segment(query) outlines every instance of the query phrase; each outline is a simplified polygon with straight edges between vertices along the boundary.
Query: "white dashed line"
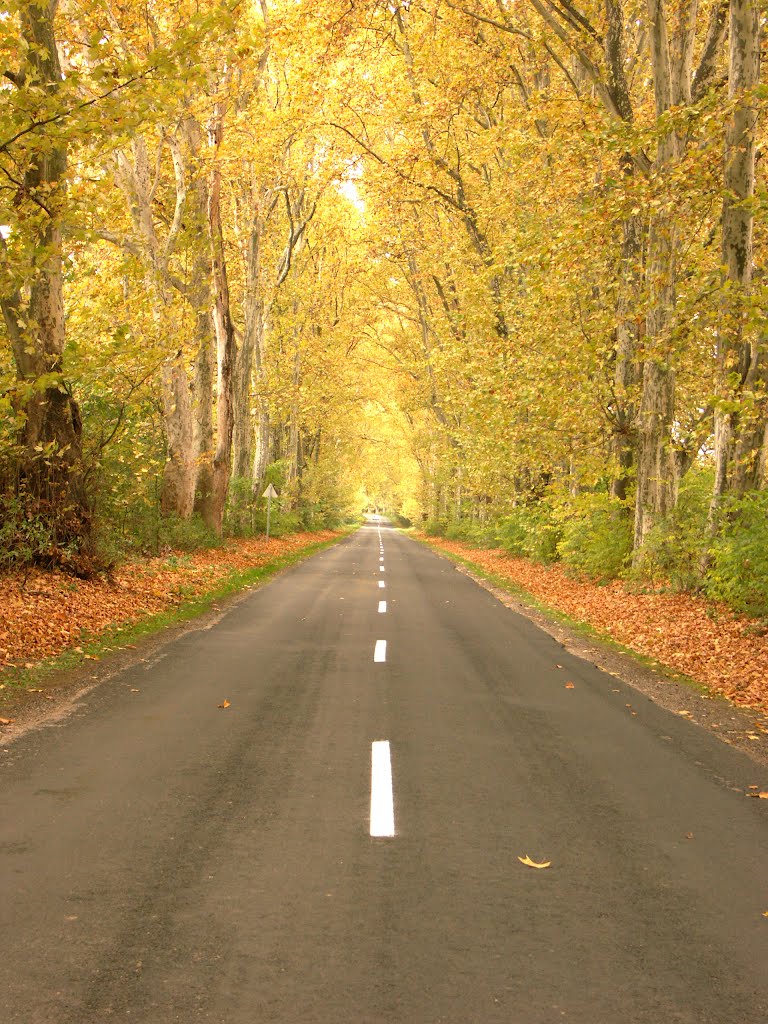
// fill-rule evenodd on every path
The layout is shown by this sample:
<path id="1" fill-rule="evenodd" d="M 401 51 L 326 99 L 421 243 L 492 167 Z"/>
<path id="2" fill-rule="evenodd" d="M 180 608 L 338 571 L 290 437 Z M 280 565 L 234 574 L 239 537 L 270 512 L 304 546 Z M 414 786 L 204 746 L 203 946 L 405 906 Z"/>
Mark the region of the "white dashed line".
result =
<path id="1" fill-rule="evenodd" d="M 385 588 L 386 585 L 384 581 L 382 580 L 380 580 L 378 585 L 380 589 L 381 589 Z"/>
<path id="2" fill-rule="evenodd" d="M 386 613 L 387 609 L 387 602 L 384 600 L 379 601 L 378 608 L 378 613 Z"/>
<path id="3" fill-rule="evenodd" d="M 390 742 L 386 741 L 375 741 L 372 743 L 371 768 L 370 837 L 394 837 L 395 833 Z"/>
<path id="4" fill-rule="evenodd" d="M 386 662 L 386 652 L 387 644 L 386 640 L 377 640 L 375 644 L 373 660 L 377 663 L 381 663 Z"/>
<path id="5" fill-rule="evenodd" d="M 379 568 L 380 572 L 384 572 L 385 571 L 385 567 L 382 565 L 380 565 Z"/>

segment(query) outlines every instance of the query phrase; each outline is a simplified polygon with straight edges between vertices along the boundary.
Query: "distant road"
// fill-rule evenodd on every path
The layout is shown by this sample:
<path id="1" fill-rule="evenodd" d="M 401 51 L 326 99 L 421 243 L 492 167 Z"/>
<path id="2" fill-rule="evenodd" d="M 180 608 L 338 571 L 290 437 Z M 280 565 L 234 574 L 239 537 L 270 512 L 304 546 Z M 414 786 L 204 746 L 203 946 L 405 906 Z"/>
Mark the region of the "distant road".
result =
<path id="1" fill-rule="evenodd" d="M 768 801 L 745 798 L 747 787 L 768 782 L 747 758 L 572 655 L 431 551 L 374 521 L 344 542 L 317 555 L 236 604 L 214 626 L 185 634 L 92 692 L 66 721 L 28 734 L 0 754 L 0 1019 L 6 1024 L 198 1024 L 766 1024 L 768 1005 Z M 524 856 L 548 868 L 524 866 Z"/>

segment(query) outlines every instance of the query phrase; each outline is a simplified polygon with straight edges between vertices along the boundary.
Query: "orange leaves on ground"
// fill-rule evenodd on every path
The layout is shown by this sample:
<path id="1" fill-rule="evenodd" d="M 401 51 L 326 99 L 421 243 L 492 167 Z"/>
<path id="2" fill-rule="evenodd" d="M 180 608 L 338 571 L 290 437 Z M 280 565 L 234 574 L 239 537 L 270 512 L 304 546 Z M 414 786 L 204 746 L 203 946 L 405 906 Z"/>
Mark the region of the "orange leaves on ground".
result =
<path id="1" fill-rule="evenodd" d="M 222 703 L 217 706 L 220 708 L 227 708 L 231 706 L 231 703 L 226 697 Z"/>
<path id="2" fill-rule="evenodd" d="M 576 688 L 574 683 L 569 681 L 565 683 L 565 688 L 568 689 L 572 689 Z"/>
<path id="3" fill-rule="evenodd" d="M 602 586 L 588 580 L 573 578 L 562 564 L 544 565 L 509 555 L 501 549 L 478 550 L 454 541 L 430 538 L 430 544 L 479 565 L 484 571 L 507 579 L 550 606 L 590 625 L 623 645 L 679 671 L 738 703 L 768 710 L 768 639 L 762 633 L 759 623 L 731 614 L 725 609 L 690 594 L 631 593 L 620 580 Z"/>
<path id="4" fill-rule="evenodd" d="M 230 541 L 223 548 L 187 553 L 177 552 L 153 558 L 138 559 L 120 566 L 106 578 L 78 580 L 58 572 L 35 570 L 25 573 L 10 572 L 0 576 L 0 668 L 10 664 L 35 666 L 33 661 L 55 656 L 68 649 L 77 650 L 83 634 L 96 636 L 113 626 L 133 623 L 178 605 L 213 589 L 233 572 L 262 566 L 280 557 L 337 536 L 332 530 L 315 533 L 299 533 L 277 539 L 256 538 Z"/>

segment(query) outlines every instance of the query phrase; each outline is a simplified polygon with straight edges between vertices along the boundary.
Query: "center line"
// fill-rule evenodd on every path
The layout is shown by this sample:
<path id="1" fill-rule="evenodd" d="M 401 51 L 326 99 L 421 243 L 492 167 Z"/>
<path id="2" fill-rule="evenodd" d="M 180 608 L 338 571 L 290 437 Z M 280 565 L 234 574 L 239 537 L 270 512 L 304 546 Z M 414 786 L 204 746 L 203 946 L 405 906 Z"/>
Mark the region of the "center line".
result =
<path id="1" fill-rule="evenodd" d="M 377 640 L 375 644 L 373 661 L 381 663 L 386 662 L 386 654 L 387 640 Z"/>
<path id="2" fill-rule="evenodd" d="M 382 565 L 379 566 L 380 572 L 384 572 L 385 571 L 385 567 Z"/>
<path id="3" fill-rule="evenodd" d="M 394 837 L 395 833 L 390 746 L 389 741 L 375 741 L 372 743 L 371 770 L 370 836 L 375 837 Z"/>
<path id="4" fill-rule="evenodd" d="M 386 585 L 384 581 L 382 580 L 380 580 L 378 585 L 380 589 L 381 589 L 385 588 Z"/>
<path id="5" fill-rule="evenodd" d="M 384 600 L 379 601 L 378 608 L 378 613 L 386 613 L 387 609 L 387 602 Z"/>

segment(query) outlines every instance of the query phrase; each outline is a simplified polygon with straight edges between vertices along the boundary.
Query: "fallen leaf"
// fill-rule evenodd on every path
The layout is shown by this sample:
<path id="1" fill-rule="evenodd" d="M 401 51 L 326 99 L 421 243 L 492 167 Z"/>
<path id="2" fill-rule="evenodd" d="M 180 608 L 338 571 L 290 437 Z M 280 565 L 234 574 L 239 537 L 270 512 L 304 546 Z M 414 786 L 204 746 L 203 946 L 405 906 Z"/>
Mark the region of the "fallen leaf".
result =
<path id="1" fill-rule="evenodd" d="M 677 714 L 684 717 L 691 717 L 692 713 L 689 711 L 685 710 L 681 710 L 677 712 Z"/>
<path id="2" fill-rule="evenodd" d="M 762 791 L 758 793 L 758 798 L 761 799 L 768 799 L 768 791 Z"/>
<path id="3" fill-rule="evenodd" d="M 764 911 L 766 912 L 763 912 L 762 916 L 768 918 L 768 911 Z"/>
<path id="4" fill-rule="evenodd" d="M 551 861 L 541 862 L 541 863 L 533 861 L 527 854 L 524 858 L 519 856 L 517 859 L 523 864 L 532 868 L 541 869 L 547 868 L 551 865 Z"/>
<path id="5" fill-rule="evenodd" d="M 759 789 L 759 786 L 754 784 L 748 786 L 748 789 L 752 789 L 755 790 Z"/>
<path id="6" fill-rule="evenodd" d="M 222 703 L 217 706 L 220 708 L 227 708 L 231 705 L 230 704 L 229 700 L 225 699 Z"/>
<path id="7" fill-rule="evenodd" d="M 569 681 L 565 684 L 565 688 L 570 689 L 576 688 L 574 683 Z"/>
<path id="8" fill-rule="evenodd" d="M 99 661 L 100 657 L 95 655 L 87 654 L 83 657 L 88 660 Z"/>
<path id="9" fill-rule="evenodd" d="M 12 724 L 15 720 L 16 719 L 12 719 L 4 718 L 0 717 L 0 725 L 8 725 Z"/>
<path id="10" fill-rule="evenodd" d="M 560 664 L 556 664 L 555 668 L 556 667 L 557 669 L 561 669 L 564 667 Z"/>
<path id="11" fill-rule="evenodd" d="M 687 832 L 685 838 L 689 840 L 690 840 L 694 838 L 694 834 L 691 832 Z"/>
<path id="12" fill-rule="evenodd" d="M 748 739 L 755 741 L 759 741 L 761 738 L 760 736 L 754 733 L 748 733 L 747 735 Z"/>

